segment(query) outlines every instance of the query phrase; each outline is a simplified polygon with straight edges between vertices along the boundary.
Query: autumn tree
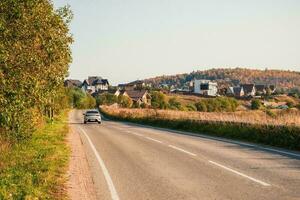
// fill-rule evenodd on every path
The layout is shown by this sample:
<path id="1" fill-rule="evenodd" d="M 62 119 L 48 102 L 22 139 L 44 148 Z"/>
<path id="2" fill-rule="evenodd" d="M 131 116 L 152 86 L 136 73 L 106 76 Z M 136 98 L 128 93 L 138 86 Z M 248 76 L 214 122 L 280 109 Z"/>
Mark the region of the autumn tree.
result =
<path id="1" fill-rule="evenodd" d="M 36 123 L 40 123 L 43 118 L 43 113 L 51 117 L 58 106 L 64 79 L 68 72 L 68 67 L 71 60 L 71 54 L 70 45 L 72 41 L 68 26 L 71 19 L 72 15 L 68 7 L 64 7 L 58 10 L 55 10 L 50 0 L 1 0 L 0 3 L 0 122 L 0 126 L 4 128 L 5 135 L 14 138 L 21 139 L 29 135 L 35 127 Z"/>

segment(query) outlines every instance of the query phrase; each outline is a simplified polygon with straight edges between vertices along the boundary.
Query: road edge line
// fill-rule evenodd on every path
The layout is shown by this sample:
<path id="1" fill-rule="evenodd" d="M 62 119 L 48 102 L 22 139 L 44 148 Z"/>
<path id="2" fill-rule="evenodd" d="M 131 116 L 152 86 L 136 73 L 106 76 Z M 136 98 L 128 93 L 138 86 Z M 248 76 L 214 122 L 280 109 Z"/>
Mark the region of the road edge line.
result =
<path id="1" fill-rule="evenodd" d="M 110 175 L 100 155 L 96 149 L 90 138 L 87 134 L 85 130 L 80 127 L 79 128 L 83 134 L 84 134 L 88 141 L 94 153 L 101 168 L 108 186 L 108 187 L 110 191 L 112 200 L 119 200 L 119 197 L 117 192 Z"/>

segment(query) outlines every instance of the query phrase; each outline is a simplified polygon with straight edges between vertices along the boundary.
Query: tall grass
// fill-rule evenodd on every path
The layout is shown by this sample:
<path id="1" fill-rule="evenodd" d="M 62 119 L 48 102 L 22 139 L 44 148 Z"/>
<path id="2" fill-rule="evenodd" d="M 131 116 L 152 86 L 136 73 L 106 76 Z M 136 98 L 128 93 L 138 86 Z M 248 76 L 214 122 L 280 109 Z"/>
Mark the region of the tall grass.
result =
<path id="1" fill-rule="evenodd" d="M 180 130 L 193 132 L 196 133 L 207 134 L 216 136 L 253 142 L 297 150 L 300 150 L 300 128 L 299 123 L 295 125 L 298 121 L 293 118 L 299 117 L 299 112 L 283 113 L 281 117 L 277 117 L 275 121 L 267 120 L 269 117 L 265 115 L 262 117 L 259 112 L 248 111 L 245 113 L 197 113 L 174 111 L 143 109 L 121 109 L 109 107 L 101 107 L 101 111 L 108 117 L 118 120 L 122 120 L 155 126 Z M 251 118 L 247 115 L 254 113 L 259 118 Z M 288 120 L 289 119 L 294 120 L 292 125 Z"/>
<path id="2" fill-rule="evenodd" d="M 65 142 L 65 138 L 68 131 L 68 124 L 65 123 L 67 117 L 67 113 L 59 116 L 51 123 L 47 124 L 42 128 L 33 133 L 31 138 L 14 144 L 9 143 L 8 141 L 0 138 L 0 199 L 66 199 L 66 193 L 64 189 L 64 185 L 66 178 L 64 176 L 67 169 L 69 154 L 69 149 Z"/>
<path id="3" fill-rule="evenodd" d="M 235 122 L 251 124 L 279 125 L 293 125 L 300 126 L 300 111 L 291 109 L 292 110 L 279 110 L 273 111 L 273 115 L 270 115 L 269 112 L 260 110 L 252 111 L 221 112 L 190 112 L 170 110 L 141 109 L 128 109 L 102 106 L 102 109 L 107 113 L 111 115 L 116 115 L 125 118 L 129 117 L 136 118 L 150 118 L 169 119 L 173 120 L 180 119 L 199 121 L 229 122 Z"/>

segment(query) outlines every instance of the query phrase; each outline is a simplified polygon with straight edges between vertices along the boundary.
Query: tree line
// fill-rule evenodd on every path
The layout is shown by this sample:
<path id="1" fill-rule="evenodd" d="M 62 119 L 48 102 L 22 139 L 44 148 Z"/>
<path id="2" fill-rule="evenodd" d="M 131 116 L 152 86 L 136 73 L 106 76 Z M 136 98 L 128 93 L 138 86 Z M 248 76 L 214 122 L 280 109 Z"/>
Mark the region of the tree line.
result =
<path id="1" fill-rule="evenodd" d="M 174 97 L 169 98 L 164 93 L 157 91 L 150 91 L 151 101 L 151 105 L 147 105 L 143 103 L 141 104 L 135 104 L 131 99 L 127 97 L 122 95 L 118 97 L 112 94 L 106 93 L 96 96 L 97 105 L 111 105 L 116 103 L 120 105 L 121 107 L 126 108 L 143 108 L 164 109 L 186 111 L 214 112 L 235 112 L 239 104 L 237 100 L 233 98 L 225 97 L 220 97 L 209 99 L 202 99 L 197 102 L 184 105 L 178 98 Z"/>
<path id="2" fill-rule="evenodd" d="M 54 114 L 65 108 L 68 104 L 68 99 L 63 83 L 64 79 L 68 73 L 69 65 L 72 59 L 71 54 L 70 45 L 73 41 L 71 34 L 69 32 L 69 24 L 73 14 L 67 6 L 56 10 L 50 0 L 1 0 L 0 3 L 0 132 L 0 136 L 9 138 L 19 140 L 29 137 L 36 127 L 40 125 L 45 117 L 52 120 Z"/>

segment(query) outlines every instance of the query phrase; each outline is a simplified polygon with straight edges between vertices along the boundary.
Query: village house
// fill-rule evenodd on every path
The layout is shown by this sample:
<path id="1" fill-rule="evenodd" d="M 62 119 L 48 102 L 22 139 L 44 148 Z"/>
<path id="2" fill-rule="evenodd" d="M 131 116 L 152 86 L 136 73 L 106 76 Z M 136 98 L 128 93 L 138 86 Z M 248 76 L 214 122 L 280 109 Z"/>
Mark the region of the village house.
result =
<path id="1" fill-rule="evenodd" d="M 255 86 L 254 84 L 241 84 L 240 87 L 243 88 L 244 94 L 245 96 L 250 97 L 250 96 L 253 97 L 256 95 L 256 91 Z"/>
<path id="2" fill-rule="evenodd" d="M 240 87 L 236 86 L 238 87 L 229 87 L 227 91 L 227 95 L 229 96 L 233 96 L 238 98 L 239 97 L 243 97 L 245 94 L 243 88 L 244 87 Z"/>
<path id="3" fill-rule="evenodd" d="M 198 94 L 208 96 L 217 96 L 218 90 L 218 84 L 209 80 L 194 80 L 194 88 L 193 92 L 196 94 Z"/>
<path id="4" fill-rule="evenodd" d="M 100 91 L 107 91 L 109 87 L 109 83 L 107 79 L 103 79 L 102 77 L 96 76 L 91 76 L 87 78 L 89 79 L 84 80 L 84 82 L 82 84 L 81 89 L 86 92 L 90 93 L 94 93 Z"/>
<path id="5" fill-rule="evenodd" d="M 267 94 L 268 91 L 271 95 L 272 94 L 276 91 L 276 87 L 273 85 L 255 85 L 256 93 L 259 95 L 263 95 Z"/>
<path id="6" fill-rule="evenodd" d="M 81 87 L 82 83 L 82 82 L 78 80 L 68 79 L 64 81 L 64 86 L 67 87 Z"/>
<path id="7" fill-rule="evenodd" d="M 110 89 L 106 90 L 100 90 L 91 94 L 93 95 L 91 96 L 95 97 L 99 95 L 107 93 L 110 94 L 114 95 L 118 97 L 121 93 L 122 92 L 118 89 Z"/>
<path id="8" fill-rule="evenodd" d="M 138 80 L 125 84 L 119 84 L 118 87 L 120 90 L 127 90 L 125 91 L 134 90 L 141 90 L 145 88 L 146 87 L 150 87 L 150 84 L 146 84 L 144 81 L 140 80 Z"/>
<path id="9" fill-rule="evenodd" d="M 137 105 L 141 105 L 143 103 L 147 105 L 151 105 L 151 97 L 149 93 L 145 90 L 127 90 L 129 91 L 124 91 L 120 94 L 126 96 L 132 99 L 133 102 L 139 104 Z"/>
<path id="10" fill-rule="evenodd" d="M 267 86 L 263 85 L 255 85 L 256 94 L 259 95 L 263 95 L 267 93 Z"/>

